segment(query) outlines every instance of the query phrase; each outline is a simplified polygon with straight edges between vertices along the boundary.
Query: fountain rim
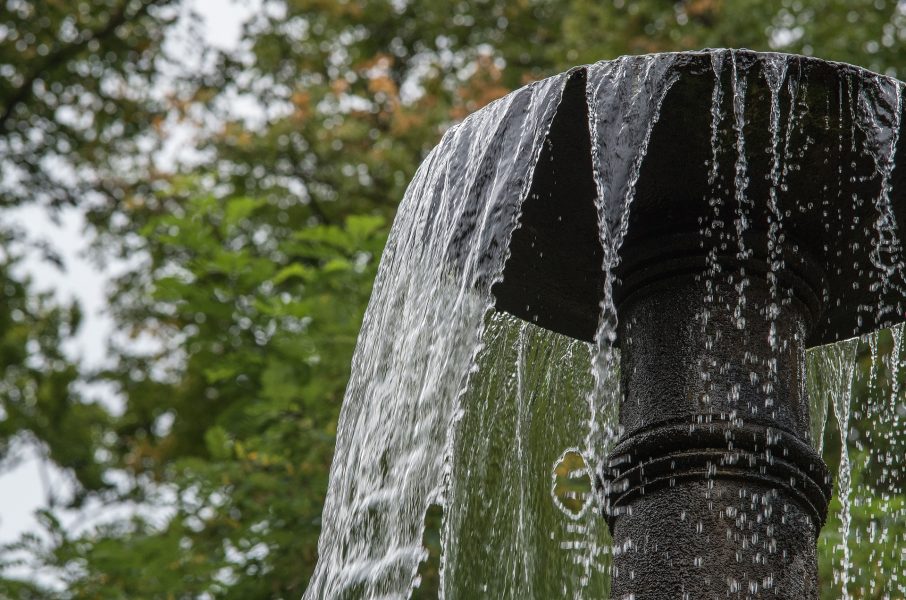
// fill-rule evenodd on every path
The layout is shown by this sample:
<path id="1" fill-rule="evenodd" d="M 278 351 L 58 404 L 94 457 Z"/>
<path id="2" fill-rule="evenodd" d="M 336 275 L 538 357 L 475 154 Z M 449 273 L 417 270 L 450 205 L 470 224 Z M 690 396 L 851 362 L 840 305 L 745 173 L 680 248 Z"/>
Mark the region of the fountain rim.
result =
<path id="1" fill-rule="evenodd" d="M 555 76 L 564 79 L 554 118 L 545 133 L 545 139 L 550 139 L 555 129 L 554 124 L 563 109 L 570 87 L 575 81 L 584 80 L 596 65 L 617 63 L 627 59 L 634 62 L 652 58 L 673 58 L 667 68 L 681 72 L 685 69 L 691 69 L 693 74 L 703 74 L 703 69 L 713 68 L 712 58 L 718 55 L 732 61 L 742 60 L 743 69 L 748 70 L 751 65 L 775 58 L 784 58 L 792 68 L 815 69 L 824 73 L 833 73 L 840 78 L 851 78 L 883 85 L 906 87 L 906 83 L 890 76 L 848 63 L 792 53 L 725 48 L 707 48 L 699 50 L 655 53 L 631 55 L 576 66 Z M 827 327 L 835 328 L 813 337 L 808 344 L 809 349 L 860 337 L 870 332 L 885 328 L 903 321 L 906 315 L 900 315 L 891 320 L 889 316 L 872 325 L 862 329 L 860 317 L 860 326 L 847 333 L 831 322 L 839 317 L 830 316 Z M 512 247 L 513 237 L 507 243 L 507 263 L 495 279 L 492 287 L 505 285 L 509 260 L 515 255 Z M 529 189 L 524 197 L 520 198 L 520 206 L 515 221 L 513 235 L 522 227 L 525 207 L 532 195 Z M 530 319 L 503 306 L 496 292 L 492 290 L 495 307 L 525 320 Z M 552 327 L 545 327 L 586 342 L 594 343 L 594 339 L 584 335 L 577 335 Z M 521 89 L 529 88 L 546 80 L 529 83 Z M 625 240 L 620 251 L 621 258 L 629 240 Z M 538 174 L 537 170 L 530 175 L 533 184 Z M 812 265 L 820 265 L 820 261 L 806 260 Z M 811 315 L 817 320 L 816 311 L 810 310 Z M 589 109 L 587 96 L 584 108 Z"/>
<path id="2" fill-rule="evenodd" d="M 881 78 L 906 87 L 906 81 L 855 64 L 842 61 L 823 59 L 815 56 L 777 51 L 756 50 L 747 48 L 722 48 L 704 48 L 696 50 L 680 51 L 670 51 L 636 54 L 624 54 L 614 58 L 601 60 L 572 67 L 553 76 L 570 75 L 579 70 L 584 70 L 592 66 L 611 63 L 615 63 L 627 58 L 669 57 L 686 58 L 719 55 L 740 56 L 756 58 L 779 57 L 827 66 L 864 77 L 868 76 Z M 537 81 L 526 84 L 530 86 L 538 83 Z"/>

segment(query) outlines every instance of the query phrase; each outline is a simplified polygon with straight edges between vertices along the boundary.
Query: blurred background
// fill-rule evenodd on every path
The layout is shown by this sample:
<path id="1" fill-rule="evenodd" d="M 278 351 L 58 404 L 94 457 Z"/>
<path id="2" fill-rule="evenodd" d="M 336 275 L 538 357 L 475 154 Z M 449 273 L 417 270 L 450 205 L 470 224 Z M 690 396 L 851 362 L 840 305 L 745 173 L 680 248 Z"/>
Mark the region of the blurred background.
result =
<path id="1" fill-rule="evenodd" d="M 337 419 L 360 322 L 395 209 L 419 163 L 449 125 L 517 87 L 576 65 L 631 54 L 725 46 L 792 52 L 852 63 L 894 76 L 906 74 L 906 2 L 891 0 L 373 0 L 0 0 L 0 428 L 0 599 L 298 599 L 314 566 Z M 850 588 L 856 597 L 872 597 L 869 581 L 880 560 L 867 548 L 904 536 L 902 523 L 886 538 L 853 548 Z M 839 597 L 834 565 L 839 553 L 832 520 L 821 543 L 826 598 Z M 831 419 L 827 459 L 834 469 L 841 443 Z M 877 341 L 899 366 L 902 349 L 887 333 Z M 871 504 L 852 507 L 854 523 L 874 521 Z M 855 456 L 853 481 L 861 481 Z"/>

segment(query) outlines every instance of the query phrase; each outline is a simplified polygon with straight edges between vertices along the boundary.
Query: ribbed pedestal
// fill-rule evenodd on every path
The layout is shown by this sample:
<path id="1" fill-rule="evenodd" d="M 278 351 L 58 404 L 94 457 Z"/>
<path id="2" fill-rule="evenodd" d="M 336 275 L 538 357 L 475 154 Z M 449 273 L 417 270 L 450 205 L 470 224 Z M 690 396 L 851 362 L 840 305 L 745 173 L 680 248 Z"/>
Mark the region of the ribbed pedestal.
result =
<path id="1" fill-rule="evenodd" d="M 808 407 L 804 382 L 805 342 L 812 317 L 807 283 L 791 274 L 773 284 L 757 264 L 718 270 L 710 278 L 668 259 L 653 263 L 646 272 L 628 276 L 619 308 L 622 386 L 621 423 L 624 431 L 600 476 L 614 544 L 612 597 L 640 600 L 676 598 L 818 598 L 816 540 L 825 518 L 831 490 L 827 468 L 808 441 Z"/>

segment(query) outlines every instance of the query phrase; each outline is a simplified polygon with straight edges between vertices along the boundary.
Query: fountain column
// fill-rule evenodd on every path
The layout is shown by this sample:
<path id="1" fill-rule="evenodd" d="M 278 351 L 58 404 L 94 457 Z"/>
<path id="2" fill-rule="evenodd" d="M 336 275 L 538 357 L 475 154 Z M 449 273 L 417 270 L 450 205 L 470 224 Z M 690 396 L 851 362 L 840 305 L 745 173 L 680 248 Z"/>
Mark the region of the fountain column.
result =
<path id="1" fill-rule="evenodd" d="M 805 385 L 805 342 L 817 305 L 807 280 L 817 275 L 807 268 L 783 273 L 770 285 L 766 261 L 726 261 L 708 275 L 690 265 L 704 260 L 682 259 L 669 241 L 659 240 L 655 252 L 629 251 L 625 256 L 661 256 L 646 266 L 627 266 L 619 307 L 622 399 L 620 420 L 623 431 L 602 474 L 606 510 L 613 537 L 612 597 L 623 599 L 775 597 L 810 599 L 818 595 L 816 540 L 825 518 L 831 490 L 827 468 L 809 442 L 809 416 Z"/>

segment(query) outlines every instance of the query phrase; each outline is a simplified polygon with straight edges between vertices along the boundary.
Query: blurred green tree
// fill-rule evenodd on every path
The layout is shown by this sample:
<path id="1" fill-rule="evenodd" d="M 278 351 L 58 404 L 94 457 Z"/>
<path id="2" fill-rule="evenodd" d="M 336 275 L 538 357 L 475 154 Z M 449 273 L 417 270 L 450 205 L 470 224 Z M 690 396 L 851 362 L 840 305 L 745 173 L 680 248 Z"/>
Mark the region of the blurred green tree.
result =
<path id="1" fill-rule="evenodd" d="M 199 36 L 188 35 L 196 60 L 187 65 L 165 42 L 178 33 L 180 0 L 6 0 L 0 13 L 0 195 L 5 207 L 36 203 L 50 207 L 78 205 L 89 215 L 99 259 L 125 259 L 127 267 L 108 296 L 119 331 L 152 344 L 111 344 L 111 366 L 100 373 L 79 372 L 58 352 L 59 344 L 78 325 L 78 311 L 52 306 L 29 292 L 28 284 L 0 269 L 7 300 L 0 310 L 0 356 L 5 392 L 0 400 L 0 449 L 27 431 L 74 480 L 76 507 L 88 498 L 111 508 L 132 505 L 144 508 L 76 533 L 62 526 L 55 506 L 42 515 L 46 534 L 28 536 L 12 548 L 48 577 L 26 582 L 0 578 L 0 598 L 299 598 L 314 565 L 338 414 L 360 321 L 395 208 L 421 159 L 452 123 L 518 86 L 576 65 L 625 54 L 725 46 L 796 52 L 843 60 L 895 75 L 906 71 L 906 10 L 895 0 L 724 1 L 464 0 L 449 4 L 426 0 L 262 0 L 235 50 L 204 47 Z M 165 170 L 156 159 L 174 127 L 189 127 L 196 133 L 199 158 Z M 73 392 L 75 380 L 113 383 L 124 406 L 120 414 L 84 402 Z M 256 106 L 254 118 L 237 116 L 238 101 Z"/>
<path id="2" fill-rule="evenodd" d="M 119 169 L 124 176 L 135 170 L 113 162 L 136 153 L 137 132 L 151 107 L 137 92 L 147 78 L 157 73 L 155 43 L 160 29 L 145 25 L 161 20 L 151 16 L 153 2 L 109 3 L 24 2 L 9 0 L 0 9 L 0 204 L 6 209 L 37 205 L 53 210 L 87 200 L 91 194 L 118 193 L 117 178 L 105 176 Z M 4 469 L 15 466 L 25 445 L 35 444 L 43 457 L 66 470 L 74 490 L 68 502 L 77 507 L 91 494 L 102 494 L 110 488 L 103 476 L 108 465 L 93 452 L 111 422 L 106 409 L 83 398 L 75 385 L 81 379 L 77 366 L 63 353 L 63 343 L 74 334 L 82 319 L 78 305 L 62 306 L 48 293 L 36 293 L 29 277 L 23 275 L 23 257 L 37 253 L 53 262 L 59 262 L 52 249 L 34 243 L 25 233 L 5 219 L 0 226 L 0 285 L 3 295 L 0 311 L 0 460 Z"/>

